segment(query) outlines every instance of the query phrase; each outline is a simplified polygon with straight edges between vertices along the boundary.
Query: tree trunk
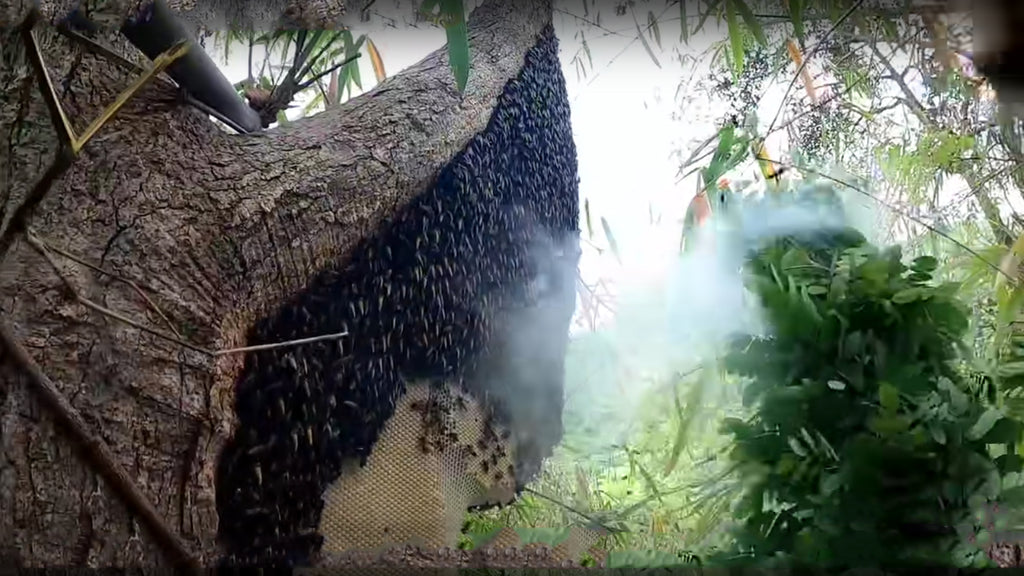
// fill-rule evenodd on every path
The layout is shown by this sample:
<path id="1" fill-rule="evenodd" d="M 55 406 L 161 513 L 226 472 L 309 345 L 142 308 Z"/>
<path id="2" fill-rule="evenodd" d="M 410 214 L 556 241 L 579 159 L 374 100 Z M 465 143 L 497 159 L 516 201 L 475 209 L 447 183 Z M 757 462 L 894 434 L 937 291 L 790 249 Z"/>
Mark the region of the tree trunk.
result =
<path id="1" fill-rule="evenodd" d="M 178 106 L 168 88 L 148 87 L 100 132 L 34 211 L 30 229 L 47 246 L 49 260 L 22 235 L 0 259 L 0 306 L 10 331 L 132 478 L 167 523 L 207 565 L 219 557 L 214 482 L 217 457 L 234 428 L 234 387 L 245 355 L 203 353 L 246 346 L 248 328 L 306 285 L 321 270 L 348 257 L 355 244 L 431 185 L 440 168 L 485 127 L 500 93 L 552 17 L 548 0 L 493 0 L 476 10 L 469 21 L 472 70 L 464 97 L 459 95 L 443 48 L 368 93 L 341 106 L 266 133 L 244 136 L 222 134 L 199 112 Z M 80 454 L 35 395 L 27 374 L 13 363 L 9 347 L 0 364 L 0 432 L 3 454 L 0 471 L 0 544 L 29 566 L 166 564 L 164 553 Z M 3 149 L 0 228 L 52 160 L 57 141 L 38 89 L 10 31 L 2 33 L 4 66 L 0 71 Z M 38 33 L 63 105 L 79 131 L 130 81 L 123 71 L 42 28 Z M 63 282 L 62 274 L 81 297 L 134 321 L 135 326 L 79 302 Z M 189 348 L 139 328 L 139 324 L 189 343 Z"/>

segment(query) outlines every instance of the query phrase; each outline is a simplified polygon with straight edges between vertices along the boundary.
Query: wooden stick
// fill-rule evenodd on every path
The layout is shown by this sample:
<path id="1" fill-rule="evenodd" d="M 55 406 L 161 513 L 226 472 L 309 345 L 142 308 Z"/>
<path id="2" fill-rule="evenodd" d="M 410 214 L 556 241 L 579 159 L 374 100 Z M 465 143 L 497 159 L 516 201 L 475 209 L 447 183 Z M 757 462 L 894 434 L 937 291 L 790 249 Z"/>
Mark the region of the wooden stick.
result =
<path id="1" fill-rule="evenodd" d="M 54 270 L 62 282 L 80 304 L 103 315 L 125 323 L 159 338 L 169 341 L 191 350 L 214 357 L 230 354 L 266 350 L 299 345 L 320 341 L 338 339 L 348 335 L 347 331 L 287 341 L 222 350 L 210 350 L 190 343 L 178 337 L 167 334 L 143 324 L 94 302 L 84 297 L 64 273 L 50 254 L 51 249 L 40 238 L 29 230 L 25 238 L 33 248 L 43 256 Z M 75 258 L 66 254 L 61 254 L 79 263 L 103 273 L 107 273 L 101 269 L 80 262 Z M 123 280 L 132 286 L 141 291 L 135 284 L 127 280 Z M 144 298 L 154 306 L 149 298 L 143 294 Z M 157 309 L 161 316 L 167 319 Z"/>
<path id="2" fill-rule="evenodd" d="M 150 297 L 134 282 L 128 279 L 87 262 L 80 258 L 60 248 L 53 245 L 40 237 L 30 228 L 25 231 L 27 237 L 36 241 L 46 250 L 50 250 L 98 273 L 108 276 L 124 283 L 132 287 L 161 318 L 170 330 L 177 338 L 181 338 L 181 334 L 176 329 L 169 319 Z"/>
<path id="3" fill-rule="evenodd" d="M 341 338 L 348 335 L 347 331 L 337 333 L 329 334 L 287 341 L 282 342 L 250 346 L 224 350 L 220 350 L 213 352 L 214 356 L 265 350 L 298 345 L 327 340 L 333 340 Z"/>
<path id="4" fill-rule="evenodd" d="M 189 550 L 183 539 L 173 532 L 144 494 L 138 488 L 106 444 L 90 433 L 88 426 L 80 414 L 40 369 L 25 349 L 16 341 L 7 325 L 6 321 L 0 320 L 0 354 L 10 359 L 16 367 L 20 369 L 38 394 L 43 404 L 49 408 L 60 425 L 64 426 L 83 452 L 86 462 L 103 477 L 128 509 L 139 518 L 174 564 L 190 574 L 201 574 L 202 567 L 197 559 Z"/>

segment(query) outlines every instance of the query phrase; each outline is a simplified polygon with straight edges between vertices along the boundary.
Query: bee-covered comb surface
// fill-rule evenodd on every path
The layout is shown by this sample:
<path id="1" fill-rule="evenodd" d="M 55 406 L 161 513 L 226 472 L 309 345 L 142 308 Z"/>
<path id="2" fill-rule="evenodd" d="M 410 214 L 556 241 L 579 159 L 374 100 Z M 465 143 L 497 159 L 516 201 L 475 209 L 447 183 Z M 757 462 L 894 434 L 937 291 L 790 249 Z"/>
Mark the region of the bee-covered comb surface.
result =
<path id="1" fill-rule="evenodd" d="M 250 352 L 236 386 L 237 429 L 221 456 L 217 478 L 219 536 L 228 565 L 292 566 L 313 563 L 322 552 L 409 543 L 453 545 L 465 506 L 506 501 L 535 474 L 561 436 L 563 360 L 575 300 L 574 283 L 578 258 L 578 178 L 568 101 L 553 29 L 548 26 L 496 103 L 489 124 L 438 175 L 435 185 L 397 212 L 343 262 L 322 272 L 300 293 L 250 329 L 249 344 L 273 343 L 347 331 L 345 338 Z"/>

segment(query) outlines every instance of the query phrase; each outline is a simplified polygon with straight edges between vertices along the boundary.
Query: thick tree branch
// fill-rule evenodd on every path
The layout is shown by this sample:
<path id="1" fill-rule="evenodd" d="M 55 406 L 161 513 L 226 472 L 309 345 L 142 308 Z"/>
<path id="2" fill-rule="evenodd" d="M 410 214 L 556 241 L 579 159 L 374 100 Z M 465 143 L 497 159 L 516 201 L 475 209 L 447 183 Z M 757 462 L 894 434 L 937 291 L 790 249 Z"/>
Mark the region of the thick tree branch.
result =
<path id="1" fill-rule="evenodd" d="M 187 22 L 194 33 L 200 29 L 215 30 L 246 30 L 267 31 L 277 28 L 338 29 L 357 20 L 370 0 L 169 0 L 169 6 Z M 22 21 L 33 7 L 39 7 L 47 20 L 55 24 L 64 20 L 81 4 L 80 0 L 13 0 L 0 8 L 0 27 L 11 27 Z M 103 4 L 104 20 L 116 24 L 127 17 L 134 16 L 146 0 L 113 0 Z"/>
<path id="2" fill-rule="evenodd" d="M 470 17 L 471 74 L 465 95 L 458 94 L 443 46 L 418 64 L 346 104 L 288 126 L 253 135 L 227 135 L 159 83 L 146 88 L 119 113 L 42 200 L 29 223 L 38 234 L 59 244 L 81 260 L 147 289 L 147 300 L 126 284 L 79 262 L 61 262 L 61 272 L 72 280 L 80 296 L 148 326 L 172 322 L 181 339 L 205 350 L 234 350 L 249 344 L 246 330 L 325 268 L 342 266 L 356 244 L 434 183 L 440 168 L 486 126 L 497 98 L 522 67 L 524 56 L 552 17 L 548 0 L 492 0 Z M 244 360 L 241 354 L 204 355 L 185 353 L 181 345 L 91 310 L 70 297 L 60 276 L 20 235 L 0 261 L 0 301 L 11 332 L 73 406 L 97 417 L 90 430 L 105 435 L 114 458 L 137 477 L 141 491 L 171 526 L 185 526 L 182 535 L 204 559 L 218 556 L 213 478 L 218 454 L 234 426 L 234 385 Z M 22 204 L 57 146 L 37 89 L 9 99 L 0 109 L 17 127 L 2 126 L 9 177 L 0 195 L 9 208 Z M 131 81 L 131 72 L 86 53 L 82 67 L 66 69 L 80 48 L 41 26 L 49 65 L 69 87 L 68 108 L 73 122 L 87 123 Z M 68 550 L 50 536 L 76 533 L 74 515 L 52 515 L 29 527 L 0 524 L 0 535 L 32 552 L 32 562 L 70 563 Z M 133 563 L 123 545 L 131 538 L 129 517 L 105 495 L 80 507 L 103 518 L 107 546 L 97 553 L 107 563 Z M 7 452 L 20 476 L 46 476 L 54 494 L 89 470 L 54 447 L 45 461 Z M 194 467 L 182 468 L 178 451 L 196 441 L 184 420 L 205 422 Z M 41 411 L 42 424 L 11 415 L 12 437 L 25 441 L 49 424 L 48 411 Z M 14 494 L 0 494 L 0 507 L 21 514 L 35 513 L 34 505 L 15 502 Z M 22 386 L 10 384 L 11 396 L 4 406 L 12 411 L 30 405 Z M 132 60 L 134 52 L 117 36 L 102 41 Z M 180 491 L 181 475 L 186 475 L 186 496 L 167 498 Z M 0 387 L 23 380 L 9 378 Z"/>
<path id="3" fill-rule="evenodd" d="M 248 312 L 258 314 L 307 283 L 312 273 L 341 260 L 356 240 L 372 232 L 380 221 L 430 185 L 440 167 L 486 126 L 498 96 L 523 63 L 524 55 L 551 19 L 551 3 L 541 0 L 485 3 L 471 16 L 469 34 L 472 54 L 471 77 L 464 96 L 457 92 L 444 47 L 403 73 L 389 79 L 370 92 L 339 107 L 293 123 L 256 138 L 231 138 L 210 152 L 213 164 L 241 156 L 251 161 L 231 164 L 244 172 L 219 172 L 218 179 L 252 182 L 239 197 L 210 199 L 231 209 L 220 211 L 209 236 L 198 237 L 184 250 L 202 255 L 217 250 L 217 246 L 235 245 L 239 249 L 220 271 L 204 272 L 235 277 L 226 286 L 234 289 L 214 295 L 219 314 L 234 309 L 243 301 Z M 248 272 L 235 276 L 230 269 L 240 267 Z M 286 181 L 279 179 L 280 174 L 296 175 Z M 277 252 L 276 260 L 265 256 Z"/>

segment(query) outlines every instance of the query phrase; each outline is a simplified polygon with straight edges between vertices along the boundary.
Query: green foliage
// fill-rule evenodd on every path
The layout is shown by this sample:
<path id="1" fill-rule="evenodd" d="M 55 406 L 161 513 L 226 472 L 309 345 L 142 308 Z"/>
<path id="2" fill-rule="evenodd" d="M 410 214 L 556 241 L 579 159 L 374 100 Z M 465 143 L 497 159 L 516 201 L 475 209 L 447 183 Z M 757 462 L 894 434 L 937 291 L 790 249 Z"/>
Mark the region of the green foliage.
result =
<path id="1" fill-rule="evenodd" d="M 627 550 L 625 551 L 613 551 L 608 556 L 606 567 L 610 569 L 622 568 L 635 569 L 667 568 L 672 567 L 681 567 L 689 565 L 700 565 L 700 559 L 694 555 L 684 552 L 672 553 L 654 550 Z"/>
<path id="2" fill-rule="evenodd" d="M 707 167 L 701 170 L 701 175 L 704 187 L 709 190 L 714 189 L 719 179 L 742 162 L 750 158 L 750 146 L 751 138 L 742 131 L 730 125 L 726 125 L 718 133 L 718 145 Z M 714 194 L 709 194 L 712 199 L 714 209 L 720 208 L 714 202 Z"/>
<path id="3" fill-rule="evenodd" d="M 445 28 L 447 40 L 449 63 L 455 77 L 459 93 L 464 92 L 468 80 L 470 64 L 470 56 L 468 40 L 468 27 L 466 19 L 464 4 L 462 0 L 424 0 L 421 6 L 421 10 L 427 17 Z"/>
<path id="4" fill-rule="evenodd" d="M 927 563 L 967 565 L 985 563 L 981 549 L 966 540 L 977 529 L 972 512 L 999 496 L 1003 476 L 1019 466 L 1019 458 L 991 459 L 987 446 L 1000 443 L 1012 455 L 1023 425 L 989 404 L 965 382 L 957 368 L 968 318 L 956 295 L 958 285 L 933 282 L 937 259 L 924 255 L 904 265 L 899 247 L 881 250 L 870 245 L 855 231 L 843 231 L 815 238 L 782 238 L 763 247 L 749 261 L 750 287 L 762 304 L 770 335 L 736 344 L 726 359 L 727 368 L 749 379 L 744 391 L 744 403 L 756 410 L 749 419 L 727 419 L 722 426 L 736 441 L 731 454 L 744 484 L 743 495 L 732 511 L 740 523 L 735 539 L 739 550 L 753 558 L 781 557 L 799 563 L 841 567 Z"/>
<path id="5" fill-rule="evenodd" d="M 943 130 L 925 131 L 913 148 L 904 145 L 892 144 L 879 148 L 879 159 L 883 172 L 890 183 L 902 187 L 910 193 L 912 201 L 920 203 L 926 200 L 921 194 L 935 182 L 936 173 L 955 173 L 960 171 L 964 156 L 972 151 L 975 143 L 974 138 Z"/>

